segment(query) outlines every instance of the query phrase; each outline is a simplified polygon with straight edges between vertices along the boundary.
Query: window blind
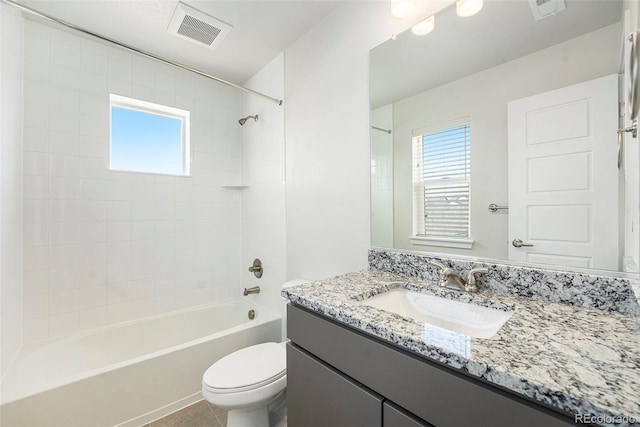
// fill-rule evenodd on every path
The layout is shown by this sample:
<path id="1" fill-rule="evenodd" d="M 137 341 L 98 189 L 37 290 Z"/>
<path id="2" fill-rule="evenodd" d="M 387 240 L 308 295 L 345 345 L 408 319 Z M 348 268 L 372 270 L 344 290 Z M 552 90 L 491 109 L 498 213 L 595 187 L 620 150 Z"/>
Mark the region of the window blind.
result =
<path id="1" fill-rule="evenodd" d="M 469 238 L 470 231 L 470 124 L 464 124 L 416 136 L 413 139 L 413 157 L 414 211 L 414 231 L 416 236 L 432 237 Z"/>

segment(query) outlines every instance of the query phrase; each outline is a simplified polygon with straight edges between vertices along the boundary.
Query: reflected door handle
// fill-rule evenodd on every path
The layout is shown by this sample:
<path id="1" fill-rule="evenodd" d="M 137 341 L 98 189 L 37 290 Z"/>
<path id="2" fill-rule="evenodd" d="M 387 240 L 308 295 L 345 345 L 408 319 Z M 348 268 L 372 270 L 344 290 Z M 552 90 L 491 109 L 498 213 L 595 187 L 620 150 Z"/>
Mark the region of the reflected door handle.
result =
<path id="1" fill-rule="evenodd" d="M 515 239 L 512 241 L 512 245 L 517 248 L 524 247 L 530 247 L 534 246 L 533 244 L 524 242 L 520 239 Z"/>
<path id="2" fill-rule="evenodd" d="M 629 81 L 628 96 L 628 107 L 630 115 L 630 120 L 636 119 L 640 111 L 640 95 L 638 86 L 640 82 L 639 76 L 640 44 L 639 40 L 640 38 L 640 33 L 636 31 L 630 34 L 628 38 L 631 43 L 631 47 L 629 56 L 628 83 Z"/>

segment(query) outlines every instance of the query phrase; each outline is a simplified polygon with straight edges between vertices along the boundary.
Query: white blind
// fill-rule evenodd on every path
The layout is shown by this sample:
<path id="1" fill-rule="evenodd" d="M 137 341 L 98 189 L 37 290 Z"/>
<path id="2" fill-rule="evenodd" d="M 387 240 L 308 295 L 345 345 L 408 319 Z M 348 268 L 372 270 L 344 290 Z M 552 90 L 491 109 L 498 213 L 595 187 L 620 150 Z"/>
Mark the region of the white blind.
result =
<path id="1" fill-rule="evenodd" d="M 469 238 L 470 231 L 470 125 L 467 123 L 413 137 L 413 147 L 414 223 L 414 231 L 417 236 L 459 238 Z"/>

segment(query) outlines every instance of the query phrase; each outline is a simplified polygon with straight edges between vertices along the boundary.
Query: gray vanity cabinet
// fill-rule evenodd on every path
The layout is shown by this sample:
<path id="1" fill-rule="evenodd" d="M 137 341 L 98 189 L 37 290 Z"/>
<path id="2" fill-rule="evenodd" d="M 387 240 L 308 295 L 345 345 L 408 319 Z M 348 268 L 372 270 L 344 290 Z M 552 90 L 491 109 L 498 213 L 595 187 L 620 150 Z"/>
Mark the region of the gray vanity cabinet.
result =
<path id="1" fill-rule="evenodd" d="M 365 427 L 378 426 L 382 425 L 381 408 L 383 400 L 381 396 L 357 383 L 315 358 L 288 344 L 287 353 L 287 369 L 293 369 L 294 375 L 288 375 L 287 381 L 288 409 L 287 422 L 289 426 L 319 427 L 336 426 Z"/>
<path id="2" fill-rule="evenodd" d="M 295 305 L 289 304 L 287 329 L 290 340 L 287 351 L 289 427 L 325 426 L 357 426 L 416 427 L 421 426 L 454 427 L 462 426 L 497 427 L 550 427 L 575 425 L 570 414 L 561 413 L 437 363 L 394 346 Z"/>
<path id="3" fill-rule="evenodd" d="M 398 427 L 433 427 L 432 425 L 418 418 L 389 401 L 385 401 L 383 404 L 383 426 Z"/>

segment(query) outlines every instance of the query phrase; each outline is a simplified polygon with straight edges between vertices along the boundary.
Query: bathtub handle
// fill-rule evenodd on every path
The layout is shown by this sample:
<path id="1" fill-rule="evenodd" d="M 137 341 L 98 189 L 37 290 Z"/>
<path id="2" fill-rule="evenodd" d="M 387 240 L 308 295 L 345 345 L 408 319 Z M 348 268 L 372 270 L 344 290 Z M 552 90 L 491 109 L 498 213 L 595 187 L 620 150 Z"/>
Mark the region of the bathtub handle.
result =
<path id="1" fill-rule="evenodd" d="M 256 258 L 253 262 L 252 266 L 249 267 L 248 271 L 254 273 L 255 277 L 260 278 L 261 278 L 263 274 L 263 270 L 262 263 L 260 259 Z"/>

